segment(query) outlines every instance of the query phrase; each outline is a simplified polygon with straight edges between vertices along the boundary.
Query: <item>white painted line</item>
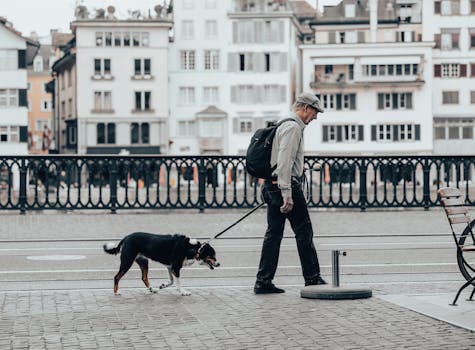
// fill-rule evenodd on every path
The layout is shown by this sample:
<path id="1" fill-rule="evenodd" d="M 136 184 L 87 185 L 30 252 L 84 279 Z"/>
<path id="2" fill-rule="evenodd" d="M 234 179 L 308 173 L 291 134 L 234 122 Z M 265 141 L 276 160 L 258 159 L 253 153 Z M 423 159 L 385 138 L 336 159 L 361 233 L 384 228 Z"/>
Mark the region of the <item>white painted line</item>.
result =
<path id="1" fill-rule="evenodd" d="M 81 260 L 87 258 L 83 255 L 43 255 L 39 256 L 28 256 L 25 258 L 29 260 L 40 261 L 62 261 L 77 260 Z"/>

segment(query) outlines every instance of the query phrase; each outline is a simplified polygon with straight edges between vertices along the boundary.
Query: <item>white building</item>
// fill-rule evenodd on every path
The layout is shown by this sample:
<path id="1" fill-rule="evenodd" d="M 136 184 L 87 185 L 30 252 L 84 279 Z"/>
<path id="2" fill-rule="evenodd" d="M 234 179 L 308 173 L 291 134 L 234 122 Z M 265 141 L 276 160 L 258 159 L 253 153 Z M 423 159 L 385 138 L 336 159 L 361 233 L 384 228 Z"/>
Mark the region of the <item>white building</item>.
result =
<path id="1" fill-rule="evenodd" d="M 295 82 L 299 74 L 298 39 L 298 25 L 289 1 L 247 0 L 177 0 L 174 6 L 174 29 L 175 39 L 170 52 L 170 67 L 171 115 L 174 121 L 170 126 L 170 137 L 173 142 L 170 152 L 176 154 L 243 154 L 247 148 L 251 134 L 268 121 L 279 119 L 287 115 L 295 93 Z"/>
<path id="2" fill-rule="evenodd" d="M 305 148 L 308 153 L 360 155 L 398 154 L 405 155 L 432 154 L 432 66 L 431 49 L 434 43 L 430 41 L 422 41 L 421 1 L 382 0 L 358 1 L 343 0 L 336 6 L 326 6 L 323 16 L 312 23 L 315 33 L 315 44 L 302 45 L 302 90 L 312 89 L 322 100 L 326 112 L 306 129 Z"/>
<path id="3" fill-rule="evenodd" d="M 473 155 L 475 151 L 474 129 L 475 125 L 475 1 L 463 0 L 424 1 L 423 41 L 435 41 L 435 47 L 432 51 L 433 69 L 433 105 L 434 127 L 434 154 L 441 155 Z"/>
<path id="4" fill-rule="evenodd" d="M 28 155 L 28 113 L 27 90 L 27 46 L 30 44 L 27 39 L 21 36 L 6 19 L 0 17 L 0 155 Z"/>
<path id="5" fill-rule="evenodd" d="M 158 154 L 167 152 L 168 142 L 169 95 L 168 90 L 168 53 L 169 31 L 172 25 L 164 9 L 157 6 L 154 17 L 136 11 L 132 12 L 132 18 L 124 20 L 114 18 L 114 7 L 108 7 L 108 15 L 102 10 L 97 10 L 94 18 L 90 18 L 85 8 L 81 6 L 77 8 L 77 19 L 70 24 L 76 39 L 76 72 L 77 92 L 78 154 L 117 154 L 124 148 L 132 154 Z"/>

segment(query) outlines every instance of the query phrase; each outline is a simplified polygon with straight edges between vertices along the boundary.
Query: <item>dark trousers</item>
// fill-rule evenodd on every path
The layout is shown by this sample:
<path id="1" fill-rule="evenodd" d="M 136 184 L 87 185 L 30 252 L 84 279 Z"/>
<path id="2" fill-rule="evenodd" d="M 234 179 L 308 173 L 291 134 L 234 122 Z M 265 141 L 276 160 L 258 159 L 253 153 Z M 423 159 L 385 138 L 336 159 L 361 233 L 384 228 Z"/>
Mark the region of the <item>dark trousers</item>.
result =
<path id="1" fill-rule="evenodd" d="M 320 274 L 320 269 L 317 254 L 313 240 L 313 230 L 306 203 L 300 183 L 292 182 L 292 197 L 294 204 L 292 211 L 286 214 L 280 213 L 280 206 L 268 202 L 267 211 L 267 220 L 268 224 L 263 243 L 259 268 L 257 275 L 257 282 L 266 283 L 272 281 L 277 268 L 281 243 L 286 219 L 288 219 L 294 232 L 304 279 L 309 280 Z M 268 191 L 278 191 L 277 185 L 266 182 L 264 185 Z"/>

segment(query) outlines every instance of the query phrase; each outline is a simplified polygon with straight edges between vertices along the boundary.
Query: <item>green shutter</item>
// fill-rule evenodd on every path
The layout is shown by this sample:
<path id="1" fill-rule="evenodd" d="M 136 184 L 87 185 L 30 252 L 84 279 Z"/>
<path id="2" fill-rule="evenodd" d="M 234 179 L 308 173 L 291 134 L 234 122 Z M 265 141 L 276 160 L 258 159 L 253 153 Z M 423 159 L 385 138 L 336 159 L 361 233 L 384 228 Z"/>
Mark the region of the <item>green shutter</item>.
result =
<path id="1" fill-rule="evenodd" d="M 371 139 L 372 141 L 376 141 L 377 126 L 375 125 L 371 125 Z"/>
<path id="2" fill-rule="evenodd" d="M 364 125 L 358 125 L 358 141 L 364 141 Z"/>
<path id="3" fill-rule="evenodd" d="M 323 135 L 323 142 L 328 142 L 328 126 L 324 125 L 323 127 L 322 125 Z"/>
<path id="4" fill-rule="evenodd" d="M 20 126 L 20 142 L 23 143 L 24 143 L 28 142 L 28 126 Z"/>
<path id="5" fill-rule="evenodd" d="M 420 130 L 420 124 L 416 124 L 415 127 L 415 140 L 419 140 L 421 139 Z"/>
<path id="6" fill-rule="evenodd" d="M 26 59 L 26 50 L 18 50 L 18 67 L 19 69 L 23 69 L 27 68 Z"/>
<path id="7" fill-rule="evenodd" d="M 384 94 L 382 93 L 378 93 L 378 109 L 384 109 Z"/>

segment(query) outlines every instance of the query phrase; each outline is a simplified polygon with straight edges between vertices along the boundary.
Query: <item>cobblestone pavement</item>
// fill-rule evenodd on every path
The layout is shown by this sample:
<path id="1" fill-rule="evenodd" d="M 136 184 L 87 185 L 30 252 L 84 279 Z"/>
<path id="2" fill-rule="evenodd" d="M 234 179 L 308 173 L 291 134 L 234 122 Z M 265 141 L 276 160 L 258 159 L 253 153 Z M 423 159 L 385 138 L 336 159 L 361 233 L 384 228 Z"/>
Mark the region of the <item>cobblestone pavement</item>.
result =
<path id="1" fill-rule="evenodd" d="M 0 294 L 0 349 L 213 349 L 444 349 L 475 349 L 475 333 L 433 319 L 394 305 L 374 297 L 369 299 L 348 301 L 330 301 L 303 299 L 299 297 L 299 288 L 290 288 L 282 295 L 255 296 L 249 288 L 220 288 L 214 289 L 198 288 L 188 297 L 180 296 L 173 290 L 150 294 L 143 290 L 133 289 L 122 290 L 122 296 L 115 296 L 109 291 L 96 290 L 4 293 Z"/>
<path id="2" fill-rule="evenodd" d="M 427 283 L 377 284 L 367 286 L 373 289 L 375 296 L 369 299 L 349 301 L 332 301 L 301 299 L 299 287 L 286 287 L 287 293 L 279 295 L 254 295 L 249 287 L 236 287 L 190 288 L 192 295 L 188 297 L 179 296 L 175 289 L 163 290 L 156 294 L 150 294 L 143 288 L 122 288 L 122 296 L 114 296 L 111 290 L 95 289 L 38 291 L 0 292 L 0 349 L 254 349 L 475 349 L 475 333 L 420 314 L 380 299 L 378 295 L 400 293 L 439 293 L 456 291 L 459 282 L 434 282 Z M 54 213 L 18 215 L 14 213 L 1 213 L 0 241 L 63 239 L 69 240 L 117 238 L 128 232 L 139 230 L 155 232 L 180 232 L 198 237 L 209 237 L 239 218 L 246 211 L 236 210 L 208 210 L 205 215 L 190 211 L 159 211 L 151 213 L 120 213 L 116 215 L 94 212 L 87 213 L 59 214 Z M 422 210 L 394 211 L 310 211 L 317 235 L 360 234 L 450 233 L 445 216 L 437 207 L 427 212 Z M 229 235 L 240 237 L 262 237 L 265 227 L 265 211 L 260 211 L 237 226 Z"/>

